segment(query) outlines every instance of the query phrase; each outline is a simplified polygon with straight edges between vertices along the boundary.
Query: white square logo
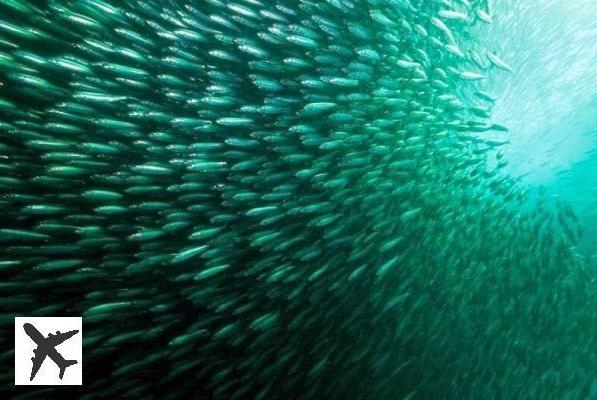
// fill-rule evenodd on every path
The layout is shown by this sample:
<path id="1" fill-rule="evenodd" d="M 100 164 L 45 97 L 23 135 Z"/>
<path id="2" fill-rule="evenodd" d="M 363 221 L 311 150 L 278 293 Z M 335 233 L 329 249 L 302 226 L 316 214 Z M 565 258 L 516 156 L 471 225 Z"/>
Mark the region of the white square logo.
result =
<path id="1" fill-rule="evenodd" d="M 82 317 L 15 317 L 15 385 L 82 385 Z"/>

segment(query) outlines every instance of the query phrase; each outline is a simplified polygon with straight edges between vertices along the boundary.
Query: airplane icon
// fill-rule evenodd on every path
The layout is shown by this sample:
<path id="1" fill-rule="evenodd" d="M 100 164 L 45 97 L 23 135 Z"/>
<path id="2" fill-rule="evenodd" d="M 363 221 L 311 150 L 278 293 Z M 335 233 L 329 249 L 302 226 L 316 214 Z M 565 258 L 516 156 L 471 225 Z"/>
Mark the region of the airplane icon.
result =
<path id="1" fill-rule="evenodd" d="M 31 382 L 39 370 L 47 355 L 60 369 L 59 377 L 62 381 L 66 367 L 79 363 L 75 360 L 65 360 L 63 356 L 57 351 L 55 347 L 72 337 L 80 331 L 74 330 L 63 333 L 57 331 L 55 335 L 49 333 L 46 339 L 31 323 L 25 323 L 23 326 L 24 330 L 31 339 L 37 344 L 37 348 L 33 350 L 35 356 L 31 358 L 32 362 L 32 369 L 30 379 Z"/>

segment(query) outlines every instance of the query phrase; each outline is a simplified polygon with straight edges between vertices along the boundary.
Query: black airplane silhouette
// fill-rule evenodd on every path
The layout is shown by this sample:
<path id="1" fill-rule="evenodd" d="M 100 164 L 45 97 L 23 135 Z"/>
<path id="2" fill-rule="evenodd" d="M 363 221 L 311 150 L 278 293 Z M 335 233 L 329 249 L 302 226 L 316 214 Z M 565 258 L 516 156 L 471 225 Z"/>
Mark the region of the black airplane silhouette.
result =
<path id="1" fill-rule="evenodd" d="M 79 332 L 78 330 L 74 330 L 64 333 L 57 331 L 55 335 L 50 333 L 46 339 L 31 323 L 25 323 L 23 326 L 24 330 L 31 339 L 39 346 L 33 350 L 35 356 L 31 358 L 33 364 L 30 379 L 31 382 L 39 370 L 47 355 L 60 369 L 59 377 L 62 381 L 66 367 L 77 364 L 77 360 L 65 360 L 63 356 L 54 348 Z"/>

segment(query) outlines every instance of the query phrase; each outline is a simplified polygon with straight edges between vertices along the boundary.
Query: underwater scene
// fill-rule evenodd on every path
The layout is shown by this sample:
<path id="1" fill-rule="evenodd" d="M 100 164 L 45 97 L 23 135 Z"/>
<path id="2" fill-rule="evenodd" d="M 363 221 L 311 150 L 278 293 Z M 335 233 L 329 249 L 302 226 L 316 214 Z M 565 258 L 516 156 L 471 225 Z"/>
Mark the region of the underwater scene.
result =
<path id="1" fill-rule="evenodd" d="M 4 399 L 257 399 L 407 400 L 428 399 L 597 399 L 597 1 L 585 0 L 0 0 L 0 396 Z M 47 338 L 32 324 L 23 327 L 34 342 L 48 341 L 26 355 L 29 382 L 40 367 L 61 380 L 77 363 L 82 370 L 82 386 L 15 385 L 17 317 L 82 317 L 82 361 L 71 360 L 51 332 Z"/>

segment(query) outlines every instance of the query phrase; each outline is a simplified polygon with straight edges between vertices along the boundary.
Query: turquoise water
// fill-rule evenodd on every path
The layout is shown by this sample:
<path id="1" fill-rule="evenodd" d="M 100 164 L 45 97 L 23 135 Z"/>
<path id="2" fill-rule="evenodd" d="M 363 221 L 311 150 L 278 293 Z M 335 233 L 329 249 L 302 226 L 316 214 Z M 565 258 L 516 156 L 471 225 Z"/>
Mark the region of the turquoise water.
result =
<path id="1" fill-rule="evenodd" d="M 503 1 L 353 0 L 121 1 L 103 0 L 0 1 L 0 270 L 0 390 L 7 398 L 164 399 L 597 399 L 596 315 L 597 156 L 597 3 L 587 0 L 568 3 L 552 0 Z M 12 386 L 14 316 L 83 316 L 83 386 L 73 388 Z"/>
<path id="2" fill-rule="evenodd" d="M 507 124 L 511 131 L 510 144 L 504 149 L 509 163 L 508 172 L 521 177 L 526 184 L 535 189 L 544 188 L 550 198 L 571 203 L 586 227 L 583 244 L 588 246 L 589 257 L 595 255 L 595 201 L 597 193 L 597 178 L 595 174 L 597 139 L 597 69 L 593 68 L 597 60 L 597 3 L 590 1 L 578 1 L 571 4 L 549 1 L 499 2 L 494 5 L 498 15 L 487 33 L 488 43 L 496 47 L 512 65 L 515 73 L 494 75 L 491 84 L 497 99 L 493 117 Z"/>

